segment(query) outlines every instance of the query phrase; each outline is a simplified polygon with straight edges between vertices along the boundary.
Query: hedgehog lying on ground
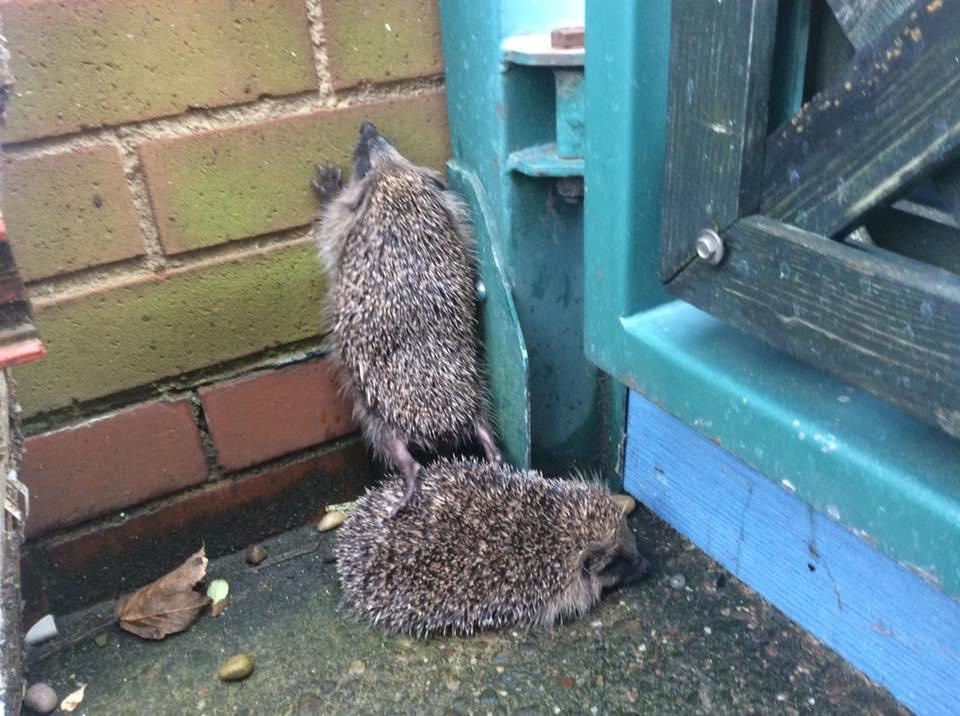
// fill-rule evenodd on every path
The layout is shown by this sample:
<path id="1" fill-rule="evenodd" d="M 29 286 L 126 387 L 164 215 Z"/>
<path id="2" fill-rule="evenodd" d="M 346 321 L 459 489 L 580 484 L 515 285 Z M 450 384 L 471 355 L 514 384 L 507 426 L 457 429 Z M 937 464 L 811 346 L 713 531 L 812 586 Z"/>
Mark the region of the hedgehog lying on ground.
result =
<path id="1" fill-rule="evenodd" d="M 420 464 L 411 456 L 410 445 L 433 453 L 443 446 L 455 446 L 475 435 L 488 460 L 500 461 L 489 420 L 485 381 L 478 352 L 473 248 L 463 203 L 446 188 L 438 173 L 409 163 L 368 121 L 361 126 L 350 183 L 342 188 L 340 171 L 330 166 L 319 169 L 313 188 L 325 206 L 318 228 L 321 260 L 332 283 L 329 317 L 336 345 L 335 354 L 344 369 L 347 390 L 354 399 L 355 415 L 374 451 L 403 474 L 406 484 L 405 500 L 396 502 L 395 509 L 401 510 L 415 494 Z"/>
<path id="2" fill-rule="evenodd" d="M 404 499 L 404 483 L 395 477 L 364 495 L 339 531 L 335 552 L 346 610 L 387 631 L 424 636 L 434 633 L 466 634 L 513 625 L 546 625 L 580 616 L 596 604 L 604 591 L 645 575 L 650 565 L 639 552 L 622 510 L 602 486 L 578 480 L 554 480 L 499 464 L 468 458 L 454 460 L 440 459 L 421 470 L 419 496 L 393 519 L 394 507 Z"/>

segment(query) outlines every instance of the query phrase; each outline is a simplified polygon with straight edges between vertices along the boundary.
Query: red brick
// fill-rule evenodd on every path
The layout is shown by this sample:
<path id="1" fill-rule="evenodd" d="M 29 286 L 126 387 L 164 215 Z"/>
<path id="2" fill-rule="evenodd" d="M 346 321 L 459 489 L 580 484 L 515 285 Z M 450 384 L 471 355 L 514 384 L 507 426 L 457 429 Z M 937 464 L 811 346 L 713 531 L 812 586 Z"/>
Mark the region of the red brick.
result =
<path id="1" fill-rule="evenodd" d="M 23 466 L 23 479 L 30 491 L 30 512 L 26 527 L 28 538 L 116 511 L 202 482 L 208 477 L 207 465 L 199 434 L 188 401 L 154 402 L 139 405 L 71 427 L 27 438 Z"/>
<path id="2" fill-rule="evenodd" d="M 164 574 L 205 543 L 208 557 L 220 556 L 320 517 L 325 505 L 354 498 L 375 478 L 362 442 L 354 439 L 320 454 L 238 479 L 229 479 L 198 488 L 179 497 L 133 513 L 121 522 L 114 522 L 95 529 L 87 529 L 27 544 L 22 562 L 24 593 L 28 613 L 63 613 L 135 589 Z"/>
<path id="3" fill-rule="evenodd" d="M 317 83 L 303 0 L 85 0 L 80 2 L 37 0 L 29 2 L 7 2 L 2 5 L 3 28 L 11 54 L 11 68 L 16 81 L 3 141 L 8 142 L 79 131 L 86 128 L 176 114 L 192 107 L 220 106 L 253 100 L 262 95 L 279 95 L 315 89 Z"/>
<path id="4" fill-rule="evenodd" d="M 319 359 L 278 370 L 262 372 L 199 390 L 209 430 L 216 449 L 219 463 L 225 470 L 238 470 L 276 457 L 339 437 L 355 429 L 351 414 L 351 406 L 340 394 L 334 368 L 328 359 Z"/>
<path id="5" fill-rule="evenodd" d="M 381 82 L 440 74 L 443 70 L 443 62 L 437 0 L 393 0 L 388 3 L 372 3 L 355 0 L 324 0 L 322 7 L 327 44 L 329 65 L 334 87 L 338 89 L 366 82 Z"/>
<path id="6" fill-rule="evenodd" d="M 171 253 L 189 251 L 229 241 L 309 224 L 317 214 L 317 201 L 310 187 L 316 164 L 329 161 L 348 169 L 360 122 L 370 119 L 412 161 L 442 170 L 450 152 L 444 92 L 419 94 L 261 122 L 240 127 L 147 142 L 139 148 L 164 251 Z"/>
<path id="7" fill-rule="evenodd" d="M 112 145 L 91 148 L 32 158 L 8 160 L 5 172 L 4 214 L 8 222 L 12 245 L 17 264 L 26 279 L 33 280 L 142 255 L 145 249 L 131 195 L 127 185 L 119 151 Z"/>

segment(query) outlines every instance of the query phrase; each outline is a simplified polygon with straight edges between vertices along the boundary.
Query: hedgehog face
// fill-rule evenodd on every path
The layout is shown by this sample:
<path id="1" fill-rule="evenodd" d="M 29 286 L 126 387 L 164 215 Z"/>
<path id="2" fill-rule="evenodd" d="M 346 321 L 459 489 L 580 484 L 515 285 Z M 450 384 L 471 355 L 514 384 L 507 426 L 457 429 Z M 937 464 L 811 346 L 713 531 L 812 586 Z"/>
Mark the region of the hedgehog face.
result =
<path id="1" fill-rule="evenodd" d="M 621 516 L 616 528 L 608 536 L 590 544 L 579 557 L 579 569 L 565 588 L 545 604 L 538 620 L 542 624 L 551 624 L 556 621 L 579 617 L 590 609 L 600 600 L 604 593 L 637 580 L 649 572 L 651 565 L 640 553 L 634 536 L 627 524 L 625 516 Z"/>
<path id="2" fill-rule="evenodd" d="M 640 553 L 634 535 L 623 517 L 612 539 L 592 545 L 583 556 L 582 567 L 584 579 L 589 581 L 591 594 L 600 595 L 615 588 L 638 580 L 649 572 L 651 565 Z"/>

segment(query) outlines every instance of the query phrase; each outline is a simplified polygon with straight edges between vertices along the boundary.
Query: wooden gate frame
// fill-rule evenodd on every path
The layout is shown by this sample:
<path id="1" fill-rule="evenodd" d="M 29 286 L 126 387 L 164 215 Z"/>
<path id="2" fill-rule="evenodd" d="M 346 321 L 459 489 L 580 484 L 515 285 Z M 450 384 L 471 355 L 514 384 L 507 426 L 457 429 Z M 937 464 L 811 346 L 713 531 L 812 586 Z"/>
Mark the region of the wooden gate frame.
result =
<path id="1" fill-rule="evenodd" d="M 950 163 L 960 140 L 960 3 L 956 0 L 863 3 L 852 0 L 829 0 L 858 51 L 836 79 L 772 134 L 767 135 L 767 111 L 773 64 L 778 4 L 769 0 L 676 0 L 672 14 L 667 155 L 662 219 L 660 276 L 669 291 L 730 324 L 889 401 L 960 437 L 960 275 L 871 246 L 852 246 L 839 240 L 858 227 L 867 213 L 895 199 L 914 180 Z M 890 23 L 891 7 L 902 12 Z"/>

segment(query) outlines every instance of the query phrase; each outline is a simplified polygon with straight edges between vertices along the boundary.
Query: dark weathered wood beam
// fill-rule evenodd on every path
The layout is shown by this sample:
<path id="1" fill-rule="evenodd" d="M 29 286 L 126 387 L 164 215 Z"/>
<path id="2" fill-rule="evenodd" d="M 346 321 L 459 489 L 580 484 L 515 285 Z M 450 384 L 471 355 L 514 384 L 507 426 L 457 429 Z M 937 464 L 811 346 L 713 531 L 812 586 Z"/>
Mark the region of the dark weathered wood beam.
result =
<path id="1" fill-rule="evenodd" d="M 800 113 L 780 128 L 767 140 L 761 213 L 826 236 L 835 237 L 853 225 L 865 213 L 901 191 L 914 178 L 949 160 L 960 141 L 960 74 L 956 59 L 960 54 L 960 3 L 955 0 L 915 2 L 903 17 L 873 43 L 859 51 L 838 82 L 812 99 Z"/>
<path id="2" fill-rule="evenodd" d="M 934 179 L 936 187 L 940 194 L 948 211 L 951 213 L 957 223 L 960 224 L 960 162 L 956 162 L 942 169 Z"/>
<path id="3" fill-rule="evenodd" d="M 767 0 L 731 0 L 721 3 L 698 0 L 677 0 L 672 6 L 670 84 L 668 104 L 668 137 L 662 221 L 661 279 L 668 281 L 694 258 L 696 234 L 704 227 L 722 228 L 758 207 L 766 128 L 767 106 L 778 3 Z"/>
<path id="4" fill-rule="evenodd" d="M 960 276 L 960 230 L 936 219 L 947 218 L 922 205 L 904 205 L 899 202 L 892 208 L 880 210 L 870 217 L 870 232 L 877 246 L 900 255 L 953 272 Z M 960 321 L 960 315 L 955 319 Z"/>
<path id="5" fill-rule="evenodd" d="M 871 247 L 869 252 L 844 245 L 762 216 L 741 219 L 724 233 L 728 257 L 717 267 L 698 260 L 675 278 L 670 288 L 681 297 L 711 314 L 839 377 L 863 387 L 960 437 L 960 276 Z"/>
<path id="6" fill-rule="evenodd" d="M 912 4 L 912 0 L 827 0 L 828 5 L 853 46 L 858 50 L 868 45 L 878 37 Z"/>

